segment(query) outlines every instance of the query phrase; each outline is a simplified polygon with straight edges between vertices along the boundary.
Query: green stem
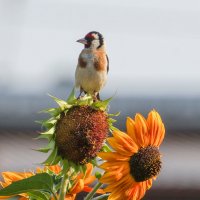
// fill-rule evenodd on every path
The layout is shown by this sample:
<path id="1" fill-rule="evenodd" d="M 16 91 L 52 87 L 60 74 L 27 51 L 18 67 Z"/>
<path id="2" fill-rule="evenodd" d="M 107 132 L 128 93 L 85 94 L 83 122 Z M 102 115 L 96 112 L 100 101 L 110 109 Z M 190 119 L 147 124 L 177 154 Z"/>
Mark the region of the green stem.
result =
<path id="1" fill-rule="evenodd" d="M 59 198 L 59 200 L 64 200 L 65 198 L 66 193 L 67 189 L 68 182 L 69 182 L 67 173 L 68 172 L 64 171 L 64 175 L 62 179 L 60 191 Z"/>
<path id="2" fill-rule="evenodd" d="M 92 191 L 89 193 L 88 194 L 84 199 L 85 200 L 91 200 L 94 195 L 98 189 L 102 186 L 102 183 L 98 182 L 94 187 Z"/>
<path id="3" fill-rule="evenodd" d="M 105 194 L 101 195 L 92 199 L 93 200 L 104 200 L 108 199 L 108 198 L 110 194 Z"/>
<path id="4" fill-rule="evenodd" d="M 52 189 L 51 190 L 51 191 L 55 200 L 59 200 L 58 199 L 56 195 Z"/>

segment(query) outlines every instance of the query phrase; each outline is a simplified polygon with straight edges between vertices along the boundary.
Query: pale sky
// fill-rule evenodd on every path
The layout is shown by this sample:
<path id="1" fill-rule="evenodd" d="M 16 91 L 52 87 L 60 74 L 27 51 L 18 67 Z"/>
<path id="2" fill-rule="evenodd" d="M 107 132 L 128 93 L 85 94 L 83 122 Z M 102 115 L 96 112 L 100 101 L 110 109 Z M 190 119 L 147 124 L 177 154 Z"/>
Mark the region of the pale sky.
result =
<path id="1" fill-rule="evenodd" d="M 84 36 L 88 32 L 93 30 L 101 32 L 104 36 L 107 44 L 108 55 L 110 59 L 110 69 L 108 82 L 103 92 L 115 93 L 138 96 L 200 96 L 200 0 L 151 0 L 126 0 L 122 1 L 112 0 L 109 1 L 105 0 L 100 1 L 88 0 L 81 1 L 75 0 L 0 0 L 0 89 L 11 93 L 36 94 L 42 92 L 47 92 L 59 82 L 73 80 L 78 56 L 82 48 L 82 46 L 74 41 Z"/>

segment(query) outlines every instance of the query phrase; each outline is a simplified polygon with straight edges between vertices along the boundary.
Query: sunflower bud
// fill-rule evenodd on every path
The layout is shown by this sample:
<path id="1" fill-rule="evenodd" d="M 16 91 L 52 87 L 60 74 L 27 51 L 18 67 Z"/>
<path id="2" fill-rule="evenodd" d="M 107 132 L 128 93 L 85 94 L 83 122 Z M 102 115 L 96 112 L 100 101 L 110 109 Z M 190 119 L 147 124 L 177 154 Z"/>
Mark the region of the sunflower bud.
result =
<path id="1" fill-rule="evenodd" d="M 97 152 L 99 152 L 102 147 L 104 140 L 105 140 L 109 130 L 108 115 L 105 111 L 97 110 L 89 106 L 72 106 L 66 113 L 64 112 L 61 113 L 60 118 L 57 122 L 55 129 L 55 142 L 58 149 L 58 153 L 61 157 L 65 159 L 70 160 L 77 164 L 84 164 L 96 156 Z"/>

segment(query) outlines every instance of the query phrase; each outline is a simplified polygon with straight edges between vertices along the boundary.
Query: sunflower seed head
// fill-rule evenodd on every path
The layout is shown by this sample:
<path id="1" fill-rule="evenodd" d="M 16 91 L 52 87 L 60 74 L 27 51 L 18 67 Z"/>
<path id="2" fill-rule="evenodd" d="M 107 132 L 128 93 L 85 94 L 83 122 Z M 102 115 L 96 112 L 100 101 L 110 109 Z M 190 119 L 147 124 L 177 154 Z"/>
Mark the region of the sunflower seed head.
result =
<path id="1" fill-rule="evenodd" d="M 58 148 L 58 154 L 64 158 L 72 161 L 77 164 L 84 164 L 96 156 L 96 153 L 99 152 L 107 135 L 109 130 L 108 117 L 107 113 L 103 111 L 94 109 L 89 106 L 75 106 L 71 108 L 65 115 L 64 111 L 61 116 L 56 125 L 55 138 L 56 145 Z"/>
<path id="2" fill-rule="evenodd" d="M 130 165 L 131 173 L 134 178 L 136 182 L 140 182 L 145 181 L 158 175 L 161 169 L 161 156 L 157 147 L 149 146 L 145 148 L 142 148 L 135 154 L 131 157 L 130 161 Z"/>

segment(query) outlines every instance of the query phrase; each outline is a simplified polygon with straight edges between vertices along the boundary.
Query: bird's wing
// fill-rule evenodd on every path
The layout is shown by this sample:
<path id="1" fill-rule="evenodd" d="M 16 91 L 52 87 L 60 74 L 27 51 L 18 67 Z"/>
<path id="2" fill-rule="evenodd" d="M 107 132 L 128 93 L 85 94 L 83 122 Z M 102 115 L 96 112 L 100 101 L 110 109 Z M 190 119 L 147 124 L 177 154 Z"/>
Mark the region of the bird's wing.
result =
<path id="1" fill-rule="evenodd" d="M 107 54 L 106 53 L 107 65 L 107 74 L 109 71 L 109 59 Z"/>

